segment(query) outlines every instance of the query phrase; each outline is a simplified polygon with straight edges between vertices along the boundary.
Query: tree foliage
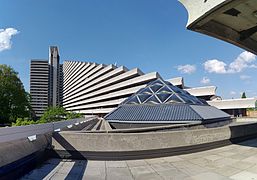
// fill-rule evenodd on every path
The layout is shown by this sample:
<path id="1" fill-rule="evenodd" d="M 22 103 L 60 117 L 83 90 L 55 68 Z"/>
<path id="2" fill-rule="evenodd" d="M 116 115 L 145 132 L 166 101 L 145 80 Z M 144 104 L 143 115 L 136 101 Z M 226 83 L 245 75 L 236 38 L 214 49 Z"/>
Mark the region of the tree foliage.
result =
<path id="1" fill-rule="evenodd" d="M 66 111 L 63 107 L 49 107 L 44 113 L 39 120 L 35 121 L 32 120 L 28 118 L 18 118 L 15 123 L 12 123 L 12 126 L 21 126 L 34 124 L 38 124 L 54 122 L 58 121 L 65 120 L 73 119 L 82 117 L 82 115 L 78 113 L 70 112 Z"/>
<path id="2" fill-rule="evenodd" d="M 15 123 L 13 121 L 12 126 L 24 126 L 26 125 L 37 124 L 41 122 L 37 121 L 30 120 L 26 118 L 18 118 Z"/>
<path id="3" fill-rule="evenodd" d="M 83 116 L 79 113 L 71 112 L 67 112 L 66 117 L 67 120 L 72 119 L 80 118 Z"/>
<path id="4" fill-rule="evenodd" d="M 25 92 L 24 86 L 18 76 L 18 74 L 14 69 L 9 66 L 1 64 L 0 65 L 0 124 L 15 122 L 18 117 L 20 118 L 29 117 L 30 108 L 29 99 L 29 94 Z"/>
<path id="5" fill-rule="evenodd" d="M 50 107 L 46 110 L 42 116 L 41 115 L 40 121 L 43 122 L 47 123 L 48 122 L 52 122 L 64 120 L 66 119 L 66 114 L 67 114 L 66 110 L 62 107 L 58 107 L 58 106 L 56 107 Z"/>
<path id="6" fill-rule="evenodd" d="M 64 120 L 73 119 L 82 117 L 82 115 L 77 113 L 71 112 L 66 111 L 63 107 L 58 107 L 58 106 L 56 107 L 49 107 L 42 116 L 39 121 L 42 123 L 53 122 Z"/>
<path id="7" fill-rule="evenodd" d="M 246 95 L 245 91 L 244 93 L 243 91 L 241 98 L 247 98 Z"/>

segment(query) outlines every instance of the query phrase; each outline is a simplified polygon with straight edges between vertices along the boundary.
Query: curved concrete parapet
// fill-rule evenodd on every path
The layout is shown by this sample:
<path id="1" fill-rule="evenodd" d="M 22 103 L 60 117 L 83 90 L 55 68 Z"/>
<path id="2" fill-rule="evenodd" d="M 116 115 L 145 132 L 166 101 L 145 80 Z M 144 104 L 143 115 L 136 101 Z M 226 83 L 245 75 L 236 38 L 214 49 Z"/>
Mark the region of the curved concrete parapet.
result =
<path id="1" fill-rule="evenodd" d="M 233 44 L 240 47 L 257 54 L 257 38 L 256 34 L 257 28 L 256 24 L 257 18 L 257 5 L 256 1 L 248 0 L 179 0 L 184 5 L 188 12 L 188 19 L 187 28 L 191 30 L 195 31 L 217 38 Z"/>
<path id="2" fill-rule="evenodd" d="M 80 130 L 90 123 L 95 123 L 95 116 L 83 118 L 44 124 L 15 127 L 0 128 L 0 179 L 16 179 L 22 174 L 34 167 L 39 162 L 45 159 L 47 155 L 45 150 L 51 148 L 52 140 L 52 136 L 53 132 L 63 130 L 70 130 L 68 131 L 76 130 Z"/>
<path id="3" fill-rule="evenodd" d="M 115 160 L 136 159 L 158 157 L 182 154 L 226 145 L 232 142 L 242 140 L 257 135 L 257 123 L 251 123 L 247 124 L 237 124 L 223 127 L 215 128 L 198 129 L 194 130 L 174 131 L 158 132 L 136 133 L 95 133 L 65 132 L 55 133 L 53 136 L 53 154 L 63 157 L 68 158 L 88 159 Z"/>
<path id="4" fill-rule="evenodd" d="M 47 134 L 38 135 L 36 140 L 31 141 L 27 138 L 25 138 L 14 140 L 8 142 L 4 142 L 0 143 L 0 179 L 11 179 L 19 177 L 22 174 L 34 167 L 38 162 L 42 162 L 45 158 L 45 149 L 51 147 L 51 133 Z"/>

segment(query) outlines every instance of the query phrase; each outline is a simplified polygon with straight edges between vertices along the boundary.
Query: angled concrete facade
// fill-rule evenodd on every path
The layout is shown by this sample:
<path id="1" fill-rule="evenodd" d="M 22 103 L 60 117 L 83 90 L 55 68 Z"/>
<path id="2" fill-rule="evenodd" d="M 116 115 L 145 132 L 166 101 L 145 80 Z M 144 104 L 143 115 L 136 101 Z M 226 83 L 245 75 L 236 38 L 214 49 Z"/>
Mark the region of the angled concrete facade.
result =
<path id="1" fill-rule="evenodd" d="M 123 101 L 128 97 L 142 88 L 146 86 L 147 83 L 160 77 L 158 73 L 154 72 L 153 73 L 145 74 L 139 69 L 137 68 L 130 70 L 123 66 L 117 67 L 113 65 L 109 65 L 99 64 L 87 62 L 65 61 L 63 64 L 64 79 L 63 88 L 63 105 L 68 111 L 72 111 L 81 113 L 86 114 L 96 114 L 101 116 L 106 114 L 113 110 Z"/>

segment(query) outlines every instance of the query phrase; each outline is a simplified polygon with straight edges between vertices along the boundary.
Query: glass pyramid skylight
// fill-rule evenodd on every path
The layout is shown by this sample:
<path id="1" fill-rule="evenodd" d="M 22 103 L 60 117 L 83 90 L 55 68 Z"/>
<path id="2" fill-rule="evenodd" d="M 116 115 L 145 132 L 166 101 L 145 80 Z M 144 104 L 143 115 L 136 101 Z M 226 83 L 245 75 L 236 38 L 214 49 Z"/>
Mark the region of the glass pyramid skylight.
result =
<path id="1" fill-rule="evenodd" d="M 115 109 L 104 117 L 113 126 L 117 128 L 123 127 L 126 128 L 130 128 L 133 126 L 137 127 L 141 127 L 140 124 L 144 124 L 144 126 L 149 126 L 146 124 L 160 124 L 193 123 L 197 122 L 201 123 L 205 123 L 217 121 L 230 120 L 230 116 L 224 112 L 203 102 L 196 97 L 191 95 L 187 92 L 161 79 L 157 79 L 149 83 L 146 87 L 141 89 L 123 102 Z"/>
<path id="2" fill-rule="evenodd" d="M 161 79 L 158 79 L 150 83 L 144 88 L 140 90 L 132 96 L 123 102 L 122 104 L 134 104 L 132 105 L 139 104 L 170 104 L 183 103 L 197 105 L 204 105 L 204 103 L 202 102 L 197 98 L 191 95 L 187 92 L 175 86 L 168 82 Z"/>

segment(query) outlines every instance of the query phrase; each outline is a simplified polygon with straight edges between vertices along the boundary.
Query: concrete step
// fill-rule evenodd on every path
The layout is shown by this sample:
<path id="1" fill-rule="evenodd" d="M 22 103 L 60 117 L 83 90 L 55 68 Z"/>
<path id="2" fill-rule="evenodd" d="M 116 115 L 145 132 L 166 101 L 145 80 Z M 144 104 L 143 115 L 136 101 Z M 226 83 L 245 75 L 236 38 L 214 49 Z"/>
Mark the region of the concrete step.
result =
<path id="1" fill-rule="evenodd" d="M 100 130 L 106 130 L 107 131 L 112 130 L 112 129 L 109 123 L 107 123 L 109 122 L 104 119 L 102 119 L 102 124 L 100 128 Z"/>
<path id="2" fill-rule="evenodd" d="M 91 131 L 95 131 L 100 129 L 102 123 L 102 119 L 99 119 L 97 123 L 96 123 L 94 127 L 93 125 L 93 129 L 92 127 Z"/>
<path id="3" fill-rule="evenodd" d="M 84 128 L 80 131 L 89 131 L 93 129 L 94 127 L 99 121 L 98 119 L 97 119 L 93 121 Z"/>

